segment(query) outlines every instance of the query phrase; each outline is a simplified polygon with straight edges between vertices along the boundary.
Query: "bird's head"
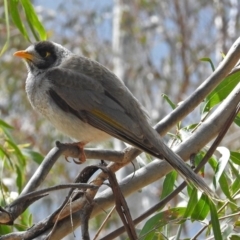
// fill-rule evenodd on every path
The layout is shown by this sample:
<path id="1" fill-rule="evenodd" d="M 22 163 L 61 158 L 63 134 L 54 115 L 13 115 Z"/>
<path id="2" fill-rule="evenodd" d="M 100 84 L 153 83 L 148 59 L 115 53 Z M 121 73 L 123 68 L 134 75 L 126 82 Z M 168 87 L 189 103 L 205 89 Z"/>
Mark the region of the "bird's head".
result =
<path id="1" fill-rule="evenodd" d="M 36 72 L 43 71 L 51 68 L 60 65 L 64 58 L 65 59 L 70 53 L 71 52 L 60 45 L 56 43 L 48 41 L 40 41 L 30 46 L 25 50 L 15 52 L 14 55 L 15 56 L 22 58 L 26 61 L 29 71 L 33 73 Z"/>

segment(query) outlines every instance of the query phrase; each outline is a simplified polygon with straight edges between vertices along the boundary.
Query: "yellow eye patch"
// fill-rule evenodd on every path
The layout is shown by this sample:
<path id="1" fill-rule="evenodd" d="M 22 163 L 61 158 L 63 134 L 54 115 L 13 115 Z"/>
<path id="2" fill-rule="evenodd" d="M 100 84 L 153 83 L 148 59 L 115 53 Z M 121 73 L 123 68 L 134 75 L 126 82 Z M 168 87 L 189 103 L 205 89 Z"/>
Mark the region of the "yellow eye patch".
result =
<path id="1" fill-rule="evenodd" d="M 45 58 L 51 55 L 51 53 L 50 52 L 46 52 L 45 57 Z"/>

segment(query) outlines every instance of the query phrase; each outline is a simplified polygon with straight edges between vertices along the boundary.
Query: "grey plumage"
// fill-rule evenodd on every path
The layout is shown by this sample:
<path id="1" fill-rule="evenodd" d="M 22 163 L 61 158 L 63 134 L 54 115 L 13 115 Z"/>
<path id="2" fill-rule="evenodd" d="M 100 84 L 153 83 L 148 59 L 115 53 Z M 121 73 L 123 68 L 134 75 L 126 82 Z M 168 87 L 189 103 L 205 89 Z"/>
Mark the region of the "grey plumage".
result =
<path id="1" fill-rule="evenodd" d="M 54 126 L 67 135 L 85 143 L 104 140 L 110 135 L 129 143 L 146 152 L 158 158 L 164 157 L 171 166 L 180 173 L 185 180 L 192 183 L 199 189 L 204 192 L 209 196 L 214 197 L 214 194 L 201 178 L 197 175 L 185 164 L 181 158 L 165 145 L 155 130 L 149 125 L 146 113 L 136 99 L 117 76 L 99 63 L 84 57 L 76 55 L 59 45 L 51 42 L 40 42 L 28 48 L 23 52 L 30 54 L 26 59 L 29 72 L 26 84 L 26 90 L 30 101 L 33 107 L 44 115 Z M 45 55 L 44 51 L 49 53 Z"/>

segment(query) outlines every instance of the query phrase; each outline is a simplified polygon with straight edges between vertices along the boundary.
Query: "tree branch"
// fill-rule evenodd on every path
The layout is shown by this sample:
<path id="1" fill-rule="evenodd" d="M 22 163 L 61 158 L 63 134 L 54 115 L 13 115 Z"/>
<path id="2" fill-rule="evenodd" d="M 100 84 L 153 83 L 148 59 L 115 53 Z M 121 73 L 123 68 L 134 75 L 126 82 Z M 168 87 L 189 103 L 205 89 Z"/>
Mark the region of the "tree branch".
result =
<path id="1" fill-rule="evenodd" d="M 193 133 L 190 137 L 176 148 L 176 153 L 180 155 L 185 160 L 193 153 L 195 153 L 202 148 L 218 134 L 224 125 L 226 120 L 230 114 L 236 107 L 240 101 L 240 84 L 239 83 L 235 89 L 232 92 L 222 103 L 200 127 L 197 131 Z M 123 179 L 119 184 L 123 193 L 125 197 L 142 188 L 161 178 L 171 171 L 171 167 L 164 161 L 154 160 L 146 166 L 140 169 L 133 174 L 130 175 Z M 93 210 L 91 218 L 100 213 L 103 209 L 107 209 L 114 204 L 114 198 L 111 190 L 107 189 L 99 194 L 98 195 L 95 200 L 96 204 Z M 65 236 L 71 232 L 71 229 L 69 225 L 68 219 L 64 219 L 63 221 L 59 222 L 59 228 L 52 235 L 52 240 L 59 239 L 60 236 Z M 74 225 L 74 229 L 80 225 L 79 219 L 76 212 L 72 217 Z M 122 164 L 111 163 L 108 167 L 111 171 L 115 171 L 119 169 Z M 79 204 L 84 205 L 82 198 L 72 204 L 72 207 Z M 98 180 L 97 182 L 105 179 L 104 173 L 100 173 L 97 178 Z M 126 151 L 125 158 L 127 159 L 130 157 L 126 156 L 130 153 Z M 97 185 L 95 181 L 93 183 Z M 75 211 L 77 208 L 75 206 Z"/>
<path id="2" fill-rule="evenodd" d="M 194 109 L 206 96 L 214 87 L 223 80 L 236 64 L 240 56 L 240 37 L 232 47 L 226 57 L 213 74 L 185 101 L 170 114 L 166 117 L 155 127 L 162 136 L 172 127 Z M 240 84 L 239 84 L 226 99 L 204 123 L 184 142 L 175 148 L 176 153 L 180 155 L 186 161 L 192 153 L 196 153 L 218 134 L 228 116 L 240 101 Z M 143 187 L 161 178 L 171 171 L 171 167 L 164 161 L 155 160 L 135 173 L 122 180 L 120 184 L 122 192 L 126 196 Z M 68 234 L 74 229 L 80 225 L 79 216 L 78 211 L 82 209 L 89 200 L 95 197 L 97 190 L 92 189 L 88 189 L 82 198 L 76 200 L 63 210 L 59 219 L 64 219 L 57 223 L 57 229 L 51 234 L 51 239 L 59 239 Z M 21 196 L 35 190 L 43 181 L 58 158 L 62 153 L 74 157 L 78 156 L 77 148 L 69 150 L 69 144 L 67 148 L 62 145 L 57 143 L 58 147 L 51 150 L 22 192 Z M 124 149 L 120 154 L 115 156 L 118 161 L 121 156 L 123 160 L 116 163 L 111 163 L 108 167 L 110 171 L 115 172 L 133 160 L 141 151 L 132 147 Z M 104 209 L 108 208 L 115 202 L 111 191 L 108 189 L 99 194 L 95 200 L 96 204 L 92 213 L 92 217 L 99 213 Z M 43 221 L 35 225 L 26 232 L 19 233 L 19 239 L 31 239 L 32 233 L 38 229 L 43 228 L 45 233 L 47 229 L 43 227 L 48 218 Z M 102 172 L 97 177 L 94 181 L 94 185 L 100 186 L 107 178 L 107 174 Z M 17 233 L 5 235 L 3 239 L 15 239 Z M 72 218 L 74 226 L 70 226 L 69 218 L 62 218 L 68 215 L 73 212 Z M 114 155 L 112 150 L 111 154 Z M 110 152 L 105 152 L 105 154 Z"/>

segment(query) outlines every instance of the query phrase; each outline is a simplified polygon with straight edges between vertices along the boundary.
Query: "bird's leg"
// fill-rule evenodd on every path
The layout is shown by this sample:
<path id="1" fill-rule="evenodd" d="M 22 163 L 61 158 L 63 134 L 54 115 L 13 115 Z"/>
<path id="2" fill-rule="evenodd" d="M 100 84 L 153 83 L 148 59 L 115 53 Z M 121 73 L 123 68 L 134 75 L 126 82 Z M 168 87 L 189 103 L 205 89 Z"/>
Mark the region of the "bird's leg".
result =
<path id="1" fill-rule="evenodd" d="M 79 161 L 75 161 L 73 158 L 73 160 L 76 164 L 80 164 L 85 162 L 86 160 L 86 156 L 84 152 L 84 146 L 87 144 L 83 142 L 79 142 L 75 144 L 78 146 L 78 147 L 80 151 L 79 157 Z"/>
<path id="2" fill-rule="evenodd" d="M 78 159 L 80 160 L 78 161 L 77 161 L 73 159 L 73 161 L 77 164 L 81 164 L 85 162 L 86 160 L 86 156 L 84 152 L 84 146 L 87 144 L 84 142 L 78 142 L 74 143 L 70 143 L 68 144 L 74 145 L 78 147 L 80 152 L 79 155 Z M 69 157 L 65 155 L 65 159 L 68 163 L 69 162 L 68 158 Z"/>

